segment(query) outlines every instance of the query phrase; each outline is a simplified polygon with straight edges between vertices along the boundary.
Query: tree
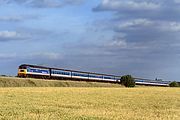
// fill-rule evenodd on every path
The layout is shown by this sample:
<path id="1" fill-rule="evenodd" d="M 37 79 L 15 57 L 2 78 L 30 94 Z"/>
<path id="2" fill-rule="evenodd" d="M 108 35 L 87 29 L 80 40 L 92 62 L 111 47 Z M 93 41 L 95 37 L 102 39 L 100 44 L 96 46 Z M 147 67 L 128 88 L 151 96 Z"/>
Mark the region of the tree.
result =
<path id="1" fill-rule="evenodd" d="M 172 82 L 168 85 L 171 87 L 179 87 L 179 84 L 175 81 Z"/>
<path id="2" fill-rule="evenodd" d="M 134 78 L 130 75 L 124 75 L 126 76 L 122 76 L 121 79 L 121 84 L 127 87 L 135 87 L 135 83 Z"/>

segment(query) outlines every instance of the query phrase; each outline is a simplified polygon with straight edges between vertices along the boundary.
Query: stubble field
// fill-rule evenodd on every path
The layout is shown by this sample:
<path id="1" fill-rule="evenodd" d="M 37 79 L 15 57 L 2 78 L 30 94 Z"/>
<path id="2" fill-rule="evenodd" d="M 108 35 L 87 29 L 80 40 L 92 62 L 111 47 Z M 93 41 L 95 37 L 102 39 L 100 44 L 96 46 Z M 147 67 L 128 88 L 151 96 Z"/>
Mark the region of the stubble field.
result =
<path id="1" fill-rule="evenodd" d="M 0 88 L 0 119 L 4 120 L 9 119 L 13 119 L 19 120 L 23 119 L 28 120 L 35 119 L 50 120 L 112 120 L 172 120 L 180 120 L 180 88 L 149 87 L 125 88 L 75 88 L 71 87 L 67 88 L 53 88 L 27 87 L 17 88 L 11 87 L 13 88 Z"/>

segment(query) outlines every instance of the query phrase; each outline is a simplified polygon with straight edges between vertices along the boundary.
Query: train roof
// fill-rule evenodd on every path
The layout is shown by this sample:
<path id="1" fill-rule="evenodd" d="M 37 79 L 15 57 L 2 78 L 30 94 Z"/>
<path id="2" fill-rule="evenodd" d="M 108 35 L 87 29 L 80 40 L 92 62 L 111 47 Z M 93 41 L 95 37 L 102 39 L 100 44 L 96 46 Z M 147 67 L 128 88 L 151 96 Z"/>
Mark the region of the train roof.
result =
<path id="1" fill-rule="evenodd" d="M 65 71 L 74 72 L 86 73 L 90 74 L 103 75 L 117 77 L 121 77 L 121 76 L 106 74 L 99 73 L 91 72 L 87 72 L 75 70 L 70 70 L 61 68 L 49 67 L 42 66 L 29 64 L 22 64 L 18 67 L 22 66 L 26 66 L 35 67 L 46 69 L 50 69 L 61 70 Z"/>

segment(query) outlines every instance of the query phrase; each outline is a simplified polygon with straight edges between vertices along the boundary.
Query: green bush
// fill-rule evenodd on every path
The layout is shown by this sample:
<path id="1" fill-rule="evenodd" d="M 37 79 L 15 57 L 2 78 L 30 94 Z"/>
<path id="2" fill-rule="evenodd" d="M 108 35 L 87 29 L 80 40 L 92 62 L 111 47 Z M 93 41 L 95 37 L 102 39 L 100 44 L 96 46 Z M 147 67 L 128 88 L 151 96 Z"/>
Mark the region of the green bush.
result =
<path id="1" fill-rule="evenodd" d="M 172 82 L 168 85 L 171 87 L 180 87 L 178 83 L 175 81 Z"/>
<path id="2" fill-rule="evenodd" d="M 122 76 L 121 79 L 121 84 L 127 87 L 135 87 L 135 83 L 134 78 L 130 75 L 124 75 L 126 76 Z"/>

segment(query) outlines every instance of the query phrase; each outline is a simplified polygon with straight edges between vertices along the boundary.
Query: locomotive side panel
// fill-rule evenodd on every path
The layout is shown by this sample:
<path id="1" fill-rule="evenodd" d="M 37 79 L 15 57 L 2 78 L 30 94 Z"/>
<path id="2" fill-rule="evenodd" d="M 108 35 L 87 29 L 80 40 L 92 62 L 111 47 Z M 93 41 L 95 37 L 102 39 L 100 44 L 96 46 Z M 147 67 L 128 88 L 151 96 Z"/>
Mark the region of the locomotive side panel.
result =
<path id="1" fill-rule="evenodd" d="M 45 69 L 32 67 L 27 67 L 27 74 L 28 74 L 32 75 L 30 74 L 35 75 L 43 75 L 50 76 L 50 70 L 49 69 Z"/>

